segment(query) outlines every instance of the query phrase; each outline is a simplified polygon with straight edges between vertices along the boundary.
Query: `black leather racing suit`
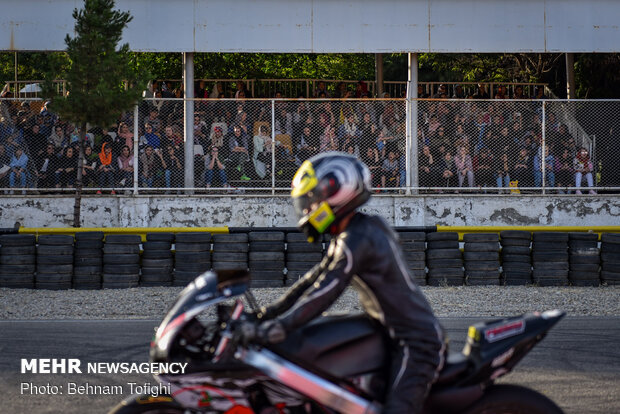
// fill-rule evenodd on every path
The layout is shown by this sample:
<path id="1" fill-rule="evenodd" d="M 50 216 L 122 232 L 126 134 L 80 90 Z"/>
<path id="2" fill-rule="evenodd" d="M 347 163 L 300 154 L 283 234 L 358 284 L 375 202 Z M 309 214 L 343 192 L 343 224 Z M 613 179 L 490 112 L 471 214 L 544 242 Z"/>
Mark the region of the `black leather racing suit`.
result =
<path id="1" fill-rule="evenodd" d="M 443 330 L 422 293 L 410 276 L 395 234 L 386 222 L 379 217 L 356 213 L 351 219 L 345 231 L 331 241 L 326 257 L 293 286 L 289 291 L 273 304 L 263 310 L 262 319 L 278 318 L 287 332 L 302 326 L 328 309 L 338 298 L 351 282 L 358 291 L 362 305 L 367 313 L 386 327 L 394 345 L 392 352 L 391 381 L 383 413 L 418 413 L 432 383 L 443 365 L 445 346 Z"/>

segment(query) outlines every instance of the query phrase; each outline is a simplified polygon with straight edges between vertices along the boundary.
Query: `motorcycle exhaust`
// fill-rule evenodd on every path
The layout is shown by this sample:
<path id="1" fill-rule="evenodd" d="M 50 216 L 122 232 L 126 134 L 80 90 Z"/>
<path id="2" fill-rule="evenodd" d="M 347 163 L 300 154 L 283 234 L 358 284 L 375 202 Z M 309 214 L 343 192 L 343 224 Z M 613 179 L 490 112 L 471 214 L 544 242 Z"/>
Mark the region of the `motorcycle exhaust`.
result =
<path id="1" fill-rule="evenodd" d="M 364 399 L 294 364 L 265 349 L 259 351 L 252 349 L 239 349 L 235 355 L 237 359 L 258 369 L 271 378 L 324 405 L 336 411 L 351 414 L 381 414 L 381 405 Z"/>

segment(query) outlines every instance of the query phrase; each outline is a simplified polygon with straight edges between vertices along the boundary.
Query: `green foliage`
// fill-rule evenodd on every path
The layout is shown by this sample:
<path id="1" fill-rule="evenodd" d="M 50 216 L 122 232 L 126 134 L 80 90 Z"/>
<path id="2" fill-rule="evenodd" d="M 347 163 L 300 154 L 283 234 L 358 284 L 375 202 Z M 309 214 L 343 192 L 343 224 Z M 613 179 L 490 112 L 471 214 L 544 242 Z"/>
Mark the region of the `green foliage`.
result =
<path id="1" fill-rule="evenodd" d="M 121 39 L 123 30 L 132 19 L 129 13 L 114 10 L 114 0 L 85 0 L 83 10 L 74 9 L 73 16 L 76 22 L 75 27 L 76 36 L 72 39 L 68 34 L 65 40 L 67 46 L 66 55 L 67 60 L 64 65 L 60 60 L 50 62 L 50 70 L 46 76 L 45 95 L 53 98 L 51 109 L 56 112 L 63 118 L 81 125 L 88 123 L 99 126 L 108 126 L 115 122 L 121 112 L 130 109 L 138 102 L 145 87 L 146 76 L 139 76 L 147 71 L 140 68 L 129 49 L 129 45 L 125 44 L 116 49 L 118 43 Z M 68 93 L 66 97 L 54 97 L 55 92 L 50 83 L 54 75 L 59 76 L 66 80 Z M 128 82 L 127 88 L 124 81 Z"/>

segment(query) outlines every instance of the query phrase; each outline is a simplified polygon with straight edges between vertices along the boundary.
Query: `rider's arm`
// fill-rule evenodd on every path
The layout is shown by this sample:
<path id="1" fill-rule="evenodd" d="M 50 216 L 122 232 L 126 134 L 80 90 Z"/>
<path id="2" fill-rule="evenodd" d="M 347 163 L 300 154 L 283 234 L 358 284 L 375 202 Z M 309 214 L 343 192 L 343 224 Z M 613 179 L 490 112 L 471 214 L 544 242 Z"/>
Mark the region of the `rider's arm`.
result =
<path id="1" fill-rule="evenodd" d="M 324 269 L 324 263 L 327 259 L 322 259 L 324 260 L 316 265 L 301 278 L 283 295 L 275 302 L 265 307 L 261 307 L 259 318 L 262 320 L 270 320 L 282 314 L 291 308 L 295 303 L 316 280 Z"/>

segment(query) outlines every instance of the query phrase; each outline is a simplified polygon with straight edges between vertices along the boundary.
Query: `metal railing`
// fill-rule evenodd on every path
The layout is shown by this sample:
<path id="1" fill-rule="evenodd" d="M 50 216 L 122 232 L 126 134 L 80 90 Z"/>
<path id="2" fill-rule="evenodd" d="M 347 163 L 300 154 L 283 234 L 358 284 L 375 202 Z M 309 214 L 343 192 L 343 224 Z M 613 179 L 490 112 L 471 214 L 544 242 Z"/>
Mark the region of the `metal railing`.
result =
<path id="1" fill-rule="evenodd" d="M 335 100 L 298 99 L 192 99 L 194 106 L 193 142 L 189 145 L 183 122 L 185 99 L 149 99 L 121 117 L 114 128 L 89 127 L 83 189 L 87 193 L 109 192 L 135 194 L 153 193 L 190 194 L 272 194 L 289 192 L 292 175 L 304 160 L 320 152 L 338 150 L 356 155 L 371 168 L 374 192 L 390 194 L 444 194 L 449 193 L 488 194 L 573 194 L 620 190 L 620 166 L 617 162 L 618 144 L 614 121 L 620 109 L 620 101 L 536 100 L 347 99 Z M 73 126 L 40 107 L 41 100 L 0 100 L 0 191 L 8 193 L 30 192 L 68 194 L 74 191 L 77 172 L 77 132 Z M 562 120 L 571 118 L 583 133 L 576 137 Z M 185 151 L 190 151 L 194 166 L 186 165 Z"/>

